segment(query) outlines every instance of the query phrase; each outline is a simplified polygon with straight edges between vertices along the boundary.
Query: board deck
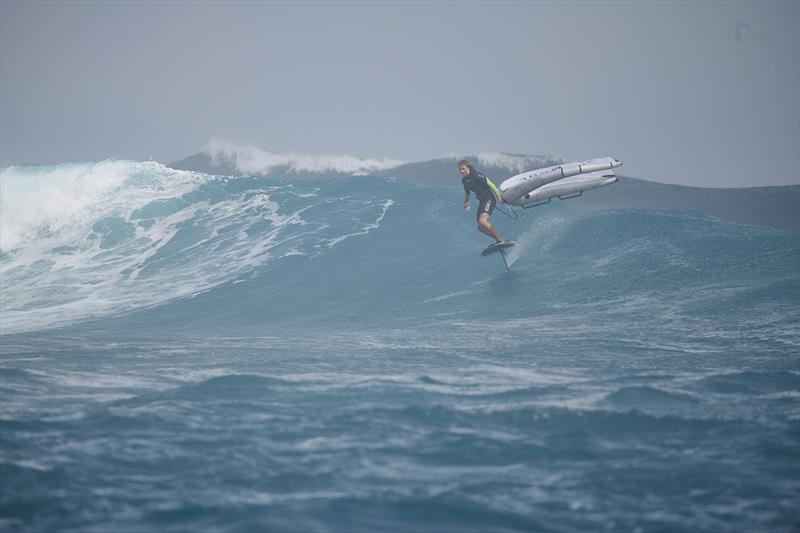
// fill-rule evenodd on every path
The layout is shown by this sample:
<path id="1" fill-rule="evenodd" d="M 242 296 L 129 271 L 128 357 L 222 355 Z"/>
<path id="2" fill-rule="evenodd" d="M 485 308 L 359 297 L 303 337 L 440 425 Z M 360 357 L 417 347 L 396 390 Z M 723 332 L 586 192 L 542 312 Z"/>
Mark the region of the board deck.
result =
<path id="1" fill-rule="evenodd" d="M 496 243 L 489 246 L 481 252 L 481 256 L 487 256 L 510 247 L 514 246 L 515 243 L 512 241 L 508 241 L 501 243 Z"/>

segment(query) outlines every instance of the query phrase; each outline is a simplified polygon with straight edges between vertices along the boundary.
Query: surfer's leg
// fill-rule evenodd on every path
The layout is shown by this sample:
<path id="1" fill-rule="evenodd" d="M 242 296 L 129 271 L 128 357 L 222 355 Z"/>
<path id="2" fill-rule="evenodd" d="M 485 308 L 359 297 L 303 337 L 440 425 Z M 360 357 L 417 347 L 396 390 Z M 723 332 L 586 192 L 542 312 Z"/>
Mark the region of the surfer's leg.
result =
<path id="1" fill-rule="evenodd" d="M 499 243 L 505 241 L 497 232 L 489 222 L 489 213 L 484 212 L 479 214 L 478 219 L 478 223 L 477 227 L 479 231 L 495 239 Z"/>

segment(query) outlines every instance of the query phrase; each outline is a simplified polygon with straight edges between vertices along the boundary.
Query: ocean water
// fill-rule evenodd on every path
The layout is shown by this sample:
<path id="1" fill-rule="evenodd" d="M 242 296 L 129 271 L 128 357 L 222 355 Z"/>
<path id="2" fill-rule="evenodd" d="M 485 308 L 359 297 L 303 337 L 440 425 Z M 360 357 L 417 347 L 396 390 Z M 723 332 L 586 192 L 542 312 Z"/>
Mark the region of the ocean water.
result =
<path id="1" fill-rule="evenodd" d="M 474 214 L 461 211 L 462 191 L 365 176 L 338 181 L 290 183 L 268 178 L 227 178 L 173 170 L 152 162 L 108 161 L 89 164 L 4 168 L 0 183 L 0 531 L 146 532 L 371 531 L 800 531 L 800 233 L 735 224 L 688 211 L 583 210 L 578 199 L 518 212 L 519 220 L 493 215 L 501 234 L 520 243 L 509 253 L 510 272 L 498 256 L 480 257 L 487 240 L 475 230 Z"/>

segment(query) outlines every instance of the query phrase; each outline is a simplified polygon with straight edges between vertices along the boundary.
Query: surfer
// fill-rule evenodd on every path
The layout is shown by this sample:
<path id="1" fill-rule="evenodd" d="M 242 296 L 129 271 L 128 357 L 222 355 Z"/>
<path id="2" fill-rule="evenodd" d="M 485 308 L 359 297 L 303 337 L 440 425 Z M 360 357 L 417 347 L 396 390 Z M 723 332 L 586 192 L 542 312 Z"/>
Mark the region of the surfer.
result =
<path id="1" fill-rule="evenodd" d="M 484 175 L 478 172 L 468 160 L 461 160 L 458 164 L 458 169 L 462 176 L 462 182 L 464 189 L 464 210 L 469 212 L 470 208 L 469 200 L 470 192 L 474 192 L 479 201 L 479 206 L 477 214 L 477 227 L 479 231 L 495 239 L 497 243 L 506 242 L 493 227 L 489 222 L 490 217 L 497 201 L 504 202 L 502 195 L 495 185 Z"/>

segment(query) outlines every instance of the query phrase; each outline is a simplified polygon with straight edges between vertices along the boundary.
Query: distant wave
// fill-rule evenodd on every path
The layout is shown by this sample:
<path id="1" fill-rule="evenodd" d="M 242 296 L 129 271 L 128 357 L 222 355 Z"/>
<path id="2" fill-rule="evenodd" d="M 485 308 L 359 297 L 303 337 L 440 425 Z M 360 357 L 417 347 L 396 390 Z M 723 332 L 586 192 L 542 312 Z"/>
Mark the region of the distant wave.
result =
<path id="1" fill-rule="evenodd" d="M 229 164 L 245 175 L 268 175 L 273 168 L 280 167 L 286 167 L 295 172 L 311 172 L 315 173 L 334 172 L 353 175 L 362 175 L 399 166 L 404 161 L 389 159 L 363 159 L 347 155 L 327 156 L 316 156 L 300 154 L 279 154 L 249 145 L 241 145 L 222 140 L 211 140 L 205 150 L 215 166 Z"/>
<path id="2" fill-rule="evenodd" d="M 506 169 L 514 173 L 520 173 L 563 162 L 563 159 L 558 156 L 552 155 L 540 155 L 534 156 L 499 153 L 482 153 L 478 154 L 478 161 L 481 166 L 493 167 Z"/>
<path id="3" fill-rule="evenodd" d="M 337 155 L 281 154 L 250 145 L 233 143 L 225 140 L 216 139 L 210 141 L 204 149 L 214 167 L 230 167 L 243 175 L 268 175 L 276 168 L 288 168 L 290 172 L 300 173 L 305 172 L 321 174 L 334 173 L 353 175 L 377 174 L 409 163 L 405 161 L 388 158 L 379 159 L 371 158 L 360 158 L 347 155 Z M 554 164 L 563 161 L 560 157 L 552 155 L 521 155 L 491 152 L 484 152 L 476 155 L 450 154 L 440 158 L 455 161 L 465 158 L 477 158 L 476 163 L 483 168 L 505 169 L 513 173 L 519 173 Z"/>

